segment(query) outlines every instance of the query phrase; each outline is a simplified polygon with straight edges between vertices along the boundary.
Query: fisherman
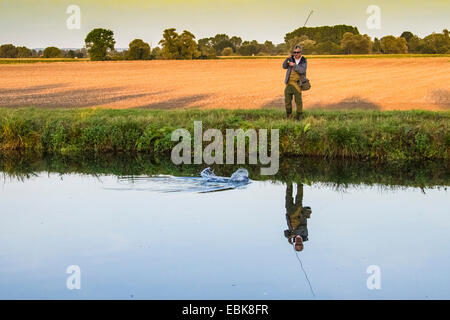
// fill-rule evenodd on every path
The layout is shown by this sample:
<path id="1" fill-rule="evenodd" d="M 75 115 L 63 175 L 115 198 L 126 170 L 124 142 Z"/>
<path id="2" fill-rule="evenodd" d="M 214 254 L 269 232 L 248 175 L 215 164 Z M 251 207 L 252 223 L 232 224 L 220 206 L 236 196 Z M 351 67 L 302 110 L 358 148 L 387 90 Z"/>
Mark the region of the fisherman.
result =
<path id="1" fill-rule="evenodd" d="M 303 199 L 303 184 L 297 184 L 297 191 L 295 199 L 295 203 L 293 197 L 293 186 L 292 182 L 288 182 L 286 189 L 286 196 L 285 200 L 286 214 L 288 229 L 284 231 L 284 234 L 290 244 L 293 245 L 296 251 L 302 251 L 304 247 L 303 244 L 304 241 L 308 241 L 307 219 L 310 218 L 311 212 L 312 212 L 310 207 L 303 207 L 302 203 Z"/>
<path id="2" fill-rule="evenodd" d="M 302 91 L 301 86 L 302 82 L 306 77 L 307 62 L 305 57 L 302 54 L 302 48 L 300 45 L 296 45 L 293 50 L 291 56 L 290 54 L 283 63 L 282 67 L 287 70 L 286 74 L 285 81 L 286 86 L 284 91 L 285 99 L 285 106 L 286 110 L 287 118 L 292 118 L 292 97 L 294 96 L 296 107 L 296 112 L 295 119 L 300 120 L 303 116 Z"/>

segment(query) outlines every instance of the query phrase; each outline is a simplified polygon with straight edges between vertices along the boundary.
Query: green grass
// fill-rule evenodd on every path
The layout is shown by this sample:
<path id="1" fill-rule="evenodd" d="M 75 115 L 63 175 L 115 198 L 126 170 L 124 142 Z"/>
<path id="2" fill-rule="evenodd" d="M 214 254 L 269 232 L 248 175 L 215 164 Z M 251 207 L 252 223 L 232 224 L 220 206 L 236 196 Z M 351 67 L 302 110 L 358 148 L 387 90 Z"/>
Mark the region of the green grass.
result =
<path id="1" fill-rule="evenodd" d="M 226 128 L 259 129 L 280 129 L 280 156 L 309 156 L 329 158 L 372 159 L 379 161 L 387 161 L 441 159 L 448 161 L 450 153 L 450 112 L 412 111 L 367 111 L 363 110 L 343 111 L 307 111 L 304 121 L 286 120 L 283 111 L 279 110 L 139 110 L 133 109 L 123 110 L 101 109 L 43 109 L 31 108 L 9 109 L 2 108 L 0 112 L 0 150 L 17 150 L 67 154 L 116 152 L 144 153 L 169 157 L 175 143 L 170 140 L 173 129 L 184 128 L 193 133 L 193 121 L 202 119 L 204 131 L 209 128 L 217 128 L 224 133 Z"/>

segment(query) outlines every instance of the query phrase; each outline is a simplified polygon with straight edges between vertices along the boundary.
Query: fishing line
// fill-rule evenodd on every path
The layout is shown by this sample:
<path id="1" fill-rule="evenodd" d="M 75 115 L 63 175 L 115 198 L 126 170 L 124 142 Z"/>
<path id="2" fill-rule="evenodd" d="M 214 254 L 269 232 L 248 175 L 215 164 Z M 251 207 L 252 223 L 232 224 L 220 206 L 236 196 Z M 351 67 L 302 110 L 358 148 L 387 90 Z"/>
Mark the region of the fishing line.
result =
<path id="1" fill-rule="evenodd" d="M 306 272 L 298 255 L 298 253 L 299 252 L 295 251 L 295 247 L 293 247 L 295 253 L 298 261 L 299 261 L 301 268 L 303 271 L 306 279 L 309 285 L 310 289 L 311 292 L 314 298 L 316 298 L 316 297 L 311 284 Z"/>

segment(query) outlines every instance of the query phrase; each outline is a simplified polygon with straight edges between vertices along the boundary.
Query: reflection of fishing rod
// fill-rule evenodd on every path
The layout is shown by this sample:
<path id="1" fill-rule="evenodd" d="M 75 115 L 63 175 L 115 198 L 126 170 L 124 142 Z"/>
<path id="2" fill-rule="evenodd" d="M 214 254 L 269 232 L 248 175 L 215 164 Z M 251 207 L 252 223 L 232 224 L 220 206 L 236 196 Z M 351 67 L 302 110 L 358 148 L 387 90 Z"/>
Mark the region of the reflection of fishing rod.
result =
<path id="1" fill-rule="evenodd" d="M 298 255 L 297 250 L 296 252 L 294 247 L 294 251 L 296 255 L 298 261 L 299 261 L 301 268 L 303 271 L 306 279 L 308 283 L 312 294 L 314 298 L 316 297 L 311 284 L 306 272 Z"/>

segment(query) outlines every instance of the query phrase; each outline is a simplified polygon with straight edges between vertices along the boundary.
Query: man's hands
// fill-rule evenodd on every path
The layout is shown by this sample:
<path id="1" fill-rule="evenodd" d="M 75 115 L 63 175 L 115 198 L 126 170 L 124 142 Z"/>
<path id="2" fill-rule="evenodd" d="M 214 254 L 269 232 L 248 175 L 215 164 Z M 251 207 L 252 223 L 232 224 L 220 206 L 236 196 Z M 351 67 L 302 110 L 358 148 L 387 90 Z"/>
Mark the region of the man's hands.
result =
<path id="1" fill-rule="evenodd" d="M 289 64 L 290 67 L 292 67 L 296 64 L 294 62 L 290 61 Z M 287 59 L 291 59 L 293 57 L 290 55 L 288 55 Z"/>

